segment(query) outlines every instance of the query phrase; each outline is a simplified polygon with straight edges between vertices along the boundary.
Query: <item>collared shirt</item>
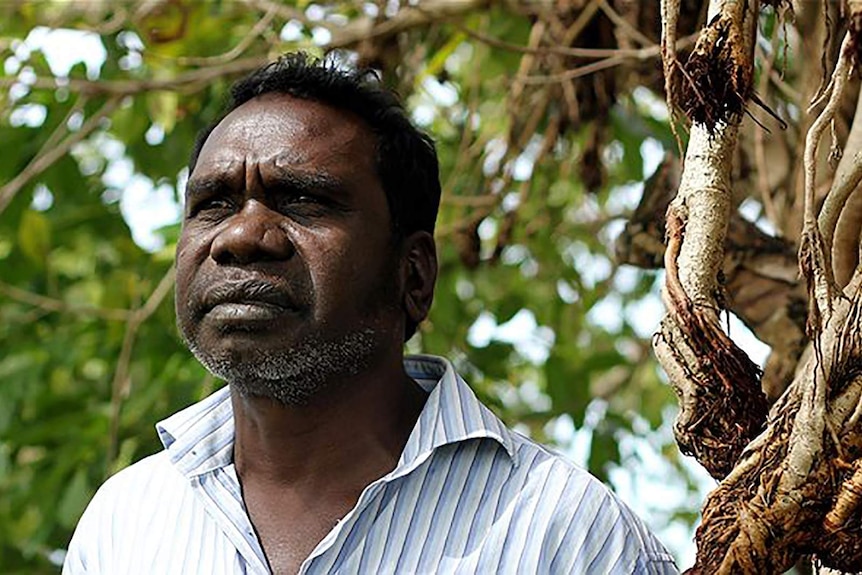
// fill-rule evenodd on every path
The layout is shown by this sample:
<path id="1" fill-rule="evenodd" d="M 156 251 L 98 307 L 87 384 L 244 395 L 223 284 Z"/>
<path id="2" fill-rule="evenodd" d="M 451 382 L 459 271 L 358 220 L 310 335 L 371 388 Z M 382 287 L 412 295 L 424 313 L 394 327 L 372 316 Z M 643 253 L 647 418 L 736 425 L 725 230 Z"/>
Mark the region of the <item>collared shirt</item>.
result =
<path id="1" fill-rule="evenodd" d="M 476 397 L 447 360 L 425 356 L 407 357 L 405 369 L 430 394 L 394 470 L 366 487 L 351 511 L 323 538 L 300 567 L 303 574 L 389 574 L 414 573 L 481 574 L 583 573 L 608 574 L 662 574 L 678 572 L 670 555 L 640 520 L 600 482 L 582 469 L 505 427 Z M 64 575 L 91 573 L 114 574 L 269 573 L 265 556 L 245 509 L 232 455 L 235 426 L 227 387 L 156 425 L 165 450 L 117 473 L 99 489 L 81 519 L 71 541 L 63 571 Z"/>

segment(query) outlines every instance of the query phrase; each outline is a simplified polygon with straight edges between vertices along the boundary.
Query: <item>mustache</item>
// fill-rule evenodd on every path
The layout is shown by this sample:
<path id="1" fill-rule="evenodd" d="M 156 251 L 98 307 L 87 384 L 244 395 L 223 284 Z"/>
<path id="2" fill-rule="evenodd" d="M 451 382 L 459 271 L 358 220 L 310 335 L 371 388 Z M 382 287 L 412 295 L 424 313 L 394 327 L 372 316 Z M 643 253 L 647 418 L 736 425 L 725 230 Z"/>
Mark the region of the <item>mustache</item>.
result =
<path id="1" fill-rule="evenodd" d="M 268 281 L 252 278 L 238 280 L 215 282 L 205 289 L 197 307 L 201 313 L 206 313 L 219 304 L 236 303 L 267 304 L 295 311 L 302 309 L 307 305 L 308 297 L 307 290 L 293 288 L 278 282 Z"/>

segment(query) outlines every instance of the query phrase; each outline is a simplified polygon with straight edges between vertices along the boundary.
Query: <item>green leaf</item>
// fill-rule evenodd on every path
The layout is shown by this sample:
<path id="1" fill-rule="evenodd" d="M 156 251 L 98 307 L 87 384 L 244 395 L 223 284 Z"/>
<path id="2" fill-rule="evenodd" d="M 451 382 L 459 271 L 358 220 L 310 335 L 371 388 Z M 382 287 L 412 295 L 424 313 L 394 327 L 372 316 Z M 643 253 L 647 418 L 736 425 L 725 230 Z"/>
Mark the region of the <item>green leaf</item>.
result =
<path id="1" fill-rule="evenodd" d="M 620 454 L 618 442 L 614 434 L 614 430 L 608 426 L 601 425 L 593 432 L 588 461 L 588 470 L 605 483 L 609 482 L 608 474 L 611 464 L 620 462 Z"/>
<path id="2" fill-rule="evenodd" d="M 162 91 L 149 94 L 147 100 L 149 115 L 152 122 L 162 128 L 166 135 L 172 132 L 176 124 L 179 95 L 175 92 Z"/>
<path id="3" fill-rule="evenodd" d="M 18 230 L 18 242 L 23 253 L 34 263 L 40 267 L 44 267 L 45 261 L 49 252 L 51 244 L 51 227 L 47 218 L 42 214 L 36 211 L 28 210 L 22 216 Z"/>
<path id="4" fill-rule="evenodd" d="M 88 484 L 86 469 L 81 468 L 77 470 L 64 490 L 57 507 L 57 517 L 60 524 L 65 527 L 70 528 L 74 527 L 80 515 L 81 511 L 85 506 L 91 495 Z"/>
<path id="5" fill-rule="evenodd" d="M 551 354 L 544 367 L 547 390 L 552 399 L 555 410 L 568 413 L 572 418 L 577 428 L 582 425 L 586 408 L 591 400 L 589 388 L 589 382 L 584 372 L 578 368 L 573 358 L 559 355 L 559 351 L 555 350 Z"/>

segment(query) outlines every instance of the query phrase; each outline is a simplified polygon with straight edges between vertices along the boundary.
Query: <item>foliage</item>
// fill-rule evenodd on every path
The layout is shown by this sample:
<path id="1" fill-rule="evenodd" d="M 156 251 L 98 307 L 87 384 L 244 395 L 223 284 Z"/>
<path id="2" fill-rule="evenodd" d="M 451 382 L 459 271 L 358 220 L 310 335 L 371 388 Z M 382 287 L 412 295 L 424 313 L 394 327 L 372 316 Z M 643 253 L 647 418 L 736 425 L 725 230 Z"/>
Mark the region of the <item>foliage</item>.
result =
<path id="1" fill-rule="evenodd" d="M 441 272 L 432 315 L 408 349 L 452 356 L 482 398 L 508 422 L 542 440 L 570 450 L 572 424 L 591 445 L 584 462 L 603 480 L 640 456 L 623 445 L 633 437 L 645 437 L 663 451 L 688 490 L 697 491 L 693 478 L 659 434 L 673 400 L 649 353 L 649 336 L 655 325 L 656 273 L 617 264 L 614 245 L 664 151 L 677 149 L 661 104 L 657 15 L 615 13 L 611 3 L 594 2 L 551 13 L 516 2 L 488 7 L 482 2 L 431 1 L 417 7 L 355 2 L 277 4 L 261 0 L 234 2 L 179 0 L 147 3 L 0 2 L 0 156 L 0 545 L 0 571 L 29 573 L 54 571 L 49 559 L 54 550 L 64 548 L 83 507 L 106 476 L 159 449 L 153 423 L 205 395 L 218 385 L 189 355 L 175 330 L 171 292 L 172 254 L 178 230 L 173 211 L 182 194 L 187 156 L 197 132 L 217 118 L 230 82 L 281 52 L 301 48 L 318 54 L 333 46 L 337 58 L 379 68 L 438 142 L 444 193 L 438 232 Z M 150 239 L 139 228 L 149 219 L 167 223 Z M 666 513 L 692 522 L 694 502 Z M 551 50 L 555 35 L 565 35 L 570 52 Z M 96 51 L 105 50 L 95 65 L 84 63 Z M 49 30 L 76 30 L 79 35 L 57 35 Z M 148 213 L 148 204 L 161 206 L 162 213 Z M 166 191 L 171 201 L 155 202 Z"/>

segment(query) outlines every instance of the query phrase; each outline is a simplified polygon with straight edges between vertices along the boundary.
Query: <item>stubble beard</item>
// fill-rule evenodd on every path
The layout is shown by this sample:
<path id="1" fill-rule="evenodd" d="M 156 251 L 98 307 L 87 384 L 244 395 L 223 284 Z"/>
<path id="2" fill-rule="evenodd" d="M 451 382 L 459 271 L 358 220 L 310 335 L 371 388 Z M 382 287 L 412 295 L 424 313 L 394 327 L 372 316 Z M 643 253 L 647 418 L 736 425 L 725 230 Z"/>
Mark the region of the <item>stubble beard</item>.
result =
<path id="1" fill-rule="evenodd" d="M 187 346 L 204 367 L 214 375 L 228 382 L 241 396 L 266 397 L 286 406 L 298 406 L 307 404 L 309 400 L 334 383 L 358 375 L 369 366 L 377 350 L 378 342 L 376 330 L 371 327 L 366 327 L 327 341 L 316 338 L 309 338 L 286 349 L 274 351 L 252 350 L 243 352 L 241 356 L 234 352 L 206 352 L 187 338 Z"/>

